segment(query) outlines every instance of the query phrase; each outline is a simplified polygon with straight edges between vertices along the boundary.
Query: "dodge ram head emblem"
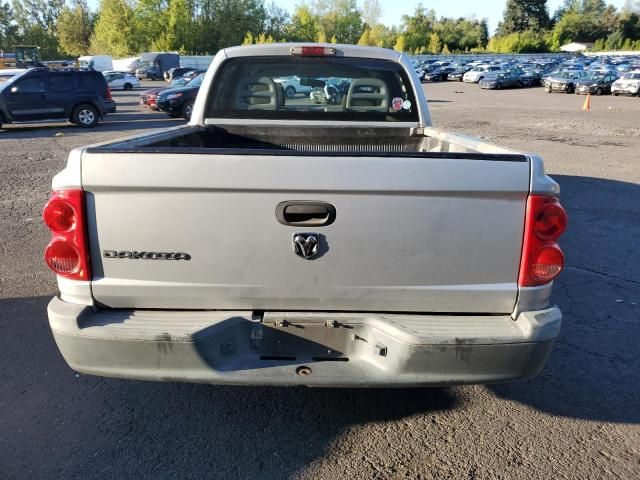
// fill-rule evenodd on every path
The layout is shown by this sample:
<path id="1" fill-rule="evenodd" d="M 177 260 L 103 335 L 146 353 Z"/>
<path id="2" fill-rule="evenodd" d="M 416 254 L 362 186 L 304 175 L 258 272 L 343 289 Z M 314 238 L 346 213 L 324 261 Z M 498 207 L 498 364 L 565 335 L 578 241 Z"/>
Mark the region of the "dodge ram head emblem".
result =
<path id="1" fill-rule="evenodd" d="M 320 236 L 318 233 L 293 233 L 293 250 L 295 254 L 305 259 L 310 260 L 317 256 L 319 252 Z"/>

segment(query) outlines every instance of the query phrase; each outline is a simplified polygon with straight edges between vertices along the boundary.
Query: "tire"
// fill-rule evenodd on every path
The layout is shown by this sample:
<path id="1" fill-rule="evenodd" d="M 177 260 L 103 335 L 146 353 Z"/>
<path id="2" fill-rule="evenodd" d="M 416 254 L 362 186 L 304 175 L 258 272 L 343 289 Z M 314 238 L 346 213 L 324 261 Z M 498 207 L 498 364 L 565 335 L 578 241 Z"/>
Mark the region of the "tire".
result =
<path id="1" fill-rule="evenodd" d="M 613 92 L 612 94 L 613 96 L 617 96 L 620 94 L 617 92 Z"/>
<path id="2" fill-rule="evenodd" d="M 565 93 L 569 94 L 574 93 L 574 88 L 572 84 L 567 84 L 565 88 Z"/>
<path id="3" fill-rule="evenodd" d="M 598 87 L 595 92 L 595 95 L 599 96 L 602 95 L 603 91 L 601 87 Z"/>
<path id="4" fill-rule="evenodd" d="M 93 105 L 89 104 L 81 104 L 76 107 L 73 112 L 71 122 L 83 128 L 92 128 L 96 126 L 99 120 L 99 113 L 97 109 Z"/>
<path id="5" fill-rule="evenodd" d="M 181 115 L 185 120 L 189 121 L 191 117 L 194 103 L 193 101 L 187 101 L 183 106 L 181 110 Z"/>
<path id="6" fill-rule="evenodd" d="M 501 83 L 497 83 L 496 85 L 496 89 L 500 90 L 501 88 L 502 90 L 502 85 Z"/>
<path id="7" fill-rule="evenodd" d="M 133 90 L 131 89 L 133 88 L 132 84 L 128 83 L 125 83 L 123 87 L 125 91 Z"/>
<path id="8" fill-rule="evenodd" d="M 290 85 L 285 88 L 285 94 L 287 98 L 292 98 L 295 96 L 296 92 L 296 88 Z"/>

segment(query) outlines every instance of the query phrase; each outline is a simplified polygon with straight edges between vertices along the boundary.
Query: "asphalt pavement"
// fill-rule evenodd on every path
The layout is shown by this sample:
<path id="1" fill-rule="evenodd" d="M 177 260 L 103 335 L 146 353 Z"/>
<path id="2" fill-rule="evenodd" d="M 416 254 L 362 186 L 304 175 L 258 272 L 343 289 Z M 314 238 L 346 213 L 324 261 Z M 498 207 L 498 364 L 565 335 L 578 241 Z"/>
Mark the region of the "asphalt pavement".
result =
<path id="1" fill-rule="evenodd" d="M 592 97 L 591 112 L 581 111 L 584 96 L 543 93 L 542 88 L 496 91 L 481 90 L 475 85 L 446 83 L 425 85 L 436 126 L 481 137 L 498 144 L 541 154 L 551 175 L 560 183 L 571 226 L 562 242 L 568 265 L 555 285 L 553 300 L 564 312 L 563 330 L 545 369 L 536 379 L 501 385 L 422 389 L 374 390 L 230 387 L 107 379 L 76 374 L 62 361 L 49 330 L 45 307 L 56 291 L 54 276 L 44 266 L 41 255 L 49 235 L 39 218 L 49 192 L 51 177 L 64 166 L 69 150 L 82 145 L 182 123 L 138 108 L 136 91 L 115 93 L 119 111 L 92 131 L 65 124 L 9 126 L 0 133 L 0 479 L 212 478 L 217 479 L 352 479 L 356 478 L 555 479 L 640 478 L 640 202 L 640 98 Z"/>

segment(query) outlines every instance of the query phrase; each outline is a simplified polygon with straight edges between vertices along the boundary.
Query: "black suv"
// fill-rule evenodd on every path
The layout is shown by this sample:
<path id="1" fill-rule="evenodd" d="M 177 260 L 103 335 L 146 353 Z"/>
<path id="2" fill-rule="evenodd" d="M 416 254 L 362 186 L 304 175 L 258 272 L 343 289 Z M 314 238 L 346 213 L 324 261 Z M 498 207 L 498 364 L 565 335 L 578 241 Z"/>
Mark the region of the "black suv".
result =
<path id="1" fill-rule="evenodd" d="M 116 106 L 104 77 L 100 72 L 89 70 L 51 70 L 44 68 L 31 68 L 0 85 L 0 123 L 27 122 L 44 120 L 66 119 L 84 128 L 94 127 L 104 115 L 115 112 Z"/>

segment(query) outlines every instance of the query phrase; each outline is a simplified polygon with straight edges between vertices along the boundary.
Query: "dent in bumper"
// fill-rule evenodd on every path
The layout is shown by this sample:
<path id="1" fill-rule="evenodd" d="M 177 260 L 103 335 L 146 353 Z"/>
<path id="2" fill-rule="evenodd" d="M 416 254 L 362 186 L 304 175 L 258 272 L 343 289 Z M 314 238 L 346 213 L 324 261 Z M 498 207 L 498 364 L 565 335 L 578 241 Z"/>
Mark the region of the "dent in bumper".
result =
<path id="1" fill-rule="evenodd" d="M 534 376 L 542 369 L 560 327 L 561 316 L 556 308 L 538 312 L 525 312 L 503 330 L 495 318 L 487 318 L 486 326 L 474 317 L 451 317 L 432 316 L 273 312 L 265 315 L 263 322 L 252 319 L 251 312 L 210 312 L 102 311 L 63 302 L 56 297 L 48 307 L 50 322 L 58 347 L 70 366 L 80 372 L 121 378 L 227 384 L 335 386 L 411 386 L 501 382 Z M 312 373 L 303 377 L 296 372 L 303 366 L 309 367 Z M 454 322 L 460 322 L 460 329 L 453 328 Z M 450 333 L 459 330 L 459 336 Z"/>

